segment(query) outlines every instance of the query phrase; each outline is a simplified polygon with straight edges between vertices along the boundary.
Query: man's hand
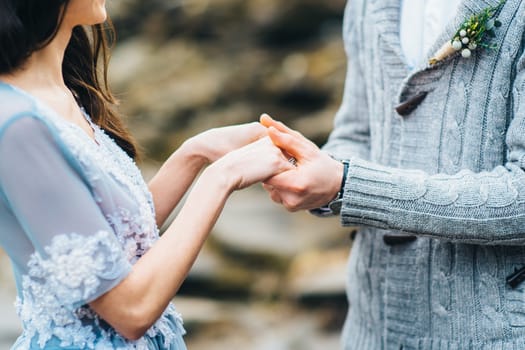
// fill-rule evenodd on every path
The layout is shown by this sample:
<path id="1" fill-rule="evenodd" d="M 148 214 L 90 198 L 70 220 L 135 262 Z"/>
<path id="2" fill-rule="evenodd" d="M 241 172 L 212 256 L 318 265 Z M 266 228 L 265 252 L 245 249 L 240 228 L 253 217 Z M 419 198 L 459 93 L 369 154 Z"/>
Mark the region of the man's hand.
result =
<path id="1" fill-rule="evenodd" d="M 263 115 L 260 120 L 261 124 L 267 127 L 269 135 L 274 144 L 296 160 L 296 167 L 273 177 L 265 182 L 263 186 L 269 193 L 273 201 L 281 204 L 290 211 L 296 211 L 316 208 L 326 204 L 335 198 L 340 189 L 343 173 L 343 164 L 335 160 L 318 148 L 314 143 L 307 139 L 300 133 L 289 128 L 282 123 L 274 120 L 267 115 Z"/>

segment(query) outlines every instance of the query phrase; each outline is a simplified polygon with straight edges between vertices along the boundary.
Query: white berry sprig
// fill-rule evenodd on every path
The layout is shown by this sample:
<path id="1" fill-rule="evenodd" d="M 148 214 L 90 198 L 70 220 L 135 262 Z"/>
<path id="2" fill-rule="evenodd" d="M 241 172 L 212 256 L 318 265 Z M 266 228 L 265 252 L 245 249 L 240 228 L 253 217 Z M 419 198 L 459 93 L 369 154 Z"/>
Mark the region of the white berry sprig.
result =
<path id="1" fill-rule="evenodd" d="M 496 17 L 506 0 L 502 0 L 497 6 L 486 8 L 477 14 L 473 15 L 462 24 L 450 41 L 447 41 L 429 61 L 429 65 L 433 65 L 443 60 L 459 51 L 463 58 L 468 58 L 472 56 L 473 51 L 480 48 L 494 49 L 498 46 L 490 41 L 496 36 L 495 31 L 502 23 Z"/>

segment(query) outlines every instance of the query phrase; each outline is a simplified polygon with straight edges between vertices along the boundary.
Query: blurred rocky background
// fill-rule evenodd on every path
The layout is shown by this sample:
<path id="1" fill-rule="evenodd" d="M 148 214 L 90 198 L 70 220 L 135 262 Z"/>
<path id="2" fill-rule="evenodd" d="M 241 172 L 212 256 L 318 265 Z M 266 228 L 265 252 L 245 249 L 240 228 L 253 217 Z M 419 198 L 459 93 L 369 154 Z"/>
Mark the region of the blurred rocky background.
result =
<path id="1" fill-rule="evenodd" d="M 107 2 L 118 34 L 118 41 L 113 53 L 111 72 L 112 85 L 122 102 L 122 111 L 143 149 L 142 171 L 149 178 L 165 158 L 187 138 L 208 128 L 257 120 L 262 111 L 286 122 L 320 145 L 325 142 L 341 98 L 346 64 L 341 35 L 344 0 L 121 0 Z M 347 306 L 344 294 L 345 266 L 351 243 L 348 228 L 342 230 L 337 219 L 317 219 L 306 213 L 289 213 L 271 202 L 259 185 L 233 195 L 199 258 L 175 300 L 175 304 L 184 317 L 188 334 L 186 338 L 190 350 L 257 349 L 287 350 L 336 349 Z M 0 252 L 0 349 L 7 349 L 20 331 L 12 307 L 13 291 L 8 260 Z"/>

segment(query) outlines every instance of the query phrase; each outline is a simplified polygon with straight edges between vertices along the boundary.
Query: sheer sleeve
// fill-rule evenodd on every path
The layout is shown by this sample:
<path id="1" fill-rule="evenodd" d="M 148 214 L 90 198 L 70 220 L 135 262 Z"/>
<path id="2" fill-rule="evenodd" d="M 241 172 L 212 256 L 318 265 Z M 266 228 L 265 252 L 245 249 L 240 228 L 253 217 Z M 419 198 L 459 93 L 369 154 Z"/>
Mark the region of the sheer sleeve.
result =
<path id="1" fill-rule="evenodd" d="M 28 265 L 28 271 L 24 278 L 24 290 L 35 296 L 46 296 L 50 303 L 57 303 L 69 310 L 74 309 L 95 299 L 115 286 L 128 274 L 131 268 L 114 233 L 97 204 L 78 164 L 59 139 L 57 131 L 44 121 L 36 117 L 26 116 L 12 119 L 0 127 L 0 194 L 34 249 L 26 258 Z M 9 254 L 28 254 L 15 251 Z"/>

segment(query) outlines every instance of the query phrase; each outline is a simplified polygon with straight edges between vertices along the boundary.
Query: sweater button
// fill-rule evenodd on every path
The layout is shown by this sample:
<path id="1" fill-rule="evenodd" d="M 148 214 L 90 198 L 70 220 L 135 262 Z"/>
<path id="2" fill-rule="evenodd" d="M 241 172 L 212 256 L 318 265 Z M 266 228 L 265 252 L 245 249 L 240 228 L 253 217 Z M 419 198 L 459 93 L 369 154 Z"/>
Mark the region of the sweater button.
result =
<path id="1" fill-rule="evenodd" d="M 407 116 L 415 110 L 423 101 L 426 97 L 428 93 L 429 92 L 423 91 L 403 102 L 395 107 L 395 109 L 399 115 L 403 116 Z"/>
<path id="2" fill-rule="evenodd" d="M 515 269 L 515 270 L 511 275 L 507 276 L 506 281 L 509 286 L 513 289 L 514 289 L 525 280 L 525 267 L 523 267 L 519 269 Z"/>
<path id="3" fill-rule="evenodd" d="M 383 240 L 386 245 L 391 246 L 399 245 L 409 243 L 414 241 L 418 238 L 416 236 L 408 235 L 402 235 L 386 234 L 383 236 Z"/>

